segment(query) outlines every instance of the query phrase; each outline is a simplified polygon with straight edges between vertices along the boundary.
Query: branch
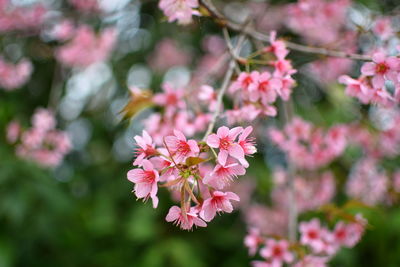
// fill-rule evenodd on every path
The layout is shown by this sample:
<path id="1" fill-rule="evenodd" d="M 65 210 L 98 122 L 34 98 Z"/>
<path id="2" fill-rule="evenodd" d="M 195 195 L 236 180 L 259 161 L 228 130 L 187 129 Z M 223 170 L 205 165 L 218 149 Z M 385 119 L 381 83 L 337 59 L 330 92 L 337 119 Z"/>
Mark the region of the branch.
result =
<path id="1" fill-rule="evenodd" d="M 228 87 L 232 77 L 235 69 L 237 65 L 236 64 L 237 56 L 243 43 L 245 39 L 245 35 L 241 35 L 238 40 L 235 48 L 232 49 L 232 46 L 229 39 L 226 39 L 229 52 L 232 58 L 229 63 L 229 66 L 224 78 L 221 88 L 218 93 L 217 98 L 217 104 L 211 120 L 207 130 L 202 140 L 205 141 L 207 137 L 212 131 L 217 119 L 220 114 L 224 95 Z M 223 30 L 225 38 L 228 34 L 226 27 L 225 26 Z M 247 28 L 248 24 L 245 24 L 242 28 Z"/>
<path id="2" fill-rule="evenodd" d="M 211 17 L 212 17 L 220 24 L 232 30 L 243 33 L 257 40 L 269 43 L 269 35 L 260 32 L 251 27 L 244 28 L 239 24 L 232 21 L 225 17 L 214 5 L 210 0 L 200 0 L 201 5 L 209 12 Z M 295 43 L 288 41 L 284 41 L 287 47 L 293 50 L 306 53 L 316 54 L 334 57 L 353 59 L 354 60 L 370 61 L 372 60 L 371 56 L 345 52 L 336 50 L 332 50 L 320 47 L 315 47 L 303 45 Z"/>

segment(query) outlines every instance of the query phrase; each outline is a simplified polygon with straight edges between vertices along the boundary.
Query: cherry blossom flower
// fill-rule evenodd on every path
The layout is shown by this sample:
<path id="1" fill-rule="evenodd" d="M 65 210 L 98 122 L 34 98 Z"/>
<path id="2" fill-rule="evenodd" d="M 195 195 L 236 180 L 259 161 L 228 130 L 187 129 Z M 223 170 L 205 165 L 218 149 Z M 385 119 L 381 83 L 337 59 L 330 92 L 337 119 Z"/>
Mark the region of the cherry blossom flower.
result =
<path id="1" fill-rule="evenodd" d="M 175 206 L 171 207 L 166 217 L 166 221 L 169 222 L 173 222 L 178 225 L 180 225 L 181 229 L 185 230 L 189 230 L 192 229 L 193 225 L 195 225 L 199 227 L 206 227 L 207 225 L 204 221 L 199 218 L 197 210 L 193 207 L 190 208 L 188 212 L 183 213 L 181 209 L 182 208 L 176 207 L 178 206 Z"/>
<path id="2" fill-rule="evenodd" d="M 292 262 L 294 258 L 293 254 L 289 251 L 289 245 L 288 241 L 284 240 L 280 240 L 278 241 L 274 239 L 267 239 L 265 246 L 260 250 L 260 254 L 263 258 L 271 260 L 272 266 L 281 266 L 284 262 L 288 263 Z"/>
<path id="3" fill-rule="evenodd" d="M 211 197 L 205 200 L 202 206 L 202 209 L 200 213 L 201 218 L 208 222 L 210 221 L 216 216 L 217 212 L 222 212 L 231 213 L 233 210 L 232 204 L 229 202 L 232 200 L 236 201 L 240 201 L 240 199 L 236 194 L 232 192 L 228 192 L 214 191 Z"/>
<path id="4" fill-rule="evenodd" d="M 158 207 L 158 199 L 157 194 L 158 188 L 157 183 L 159 179 L 159 174 L 154 168 L 153 164 L 147 160 L 142 160 L 143 169 L 135 169 L 131 170 L 127 173 L 127 177 L 129 181 L 135 183 L 134 191 L 137 198 L 144 198 L 146 201 L 150 197 L 152 200 L 154 209 Z"/>
<path id="5" fill-rule="evenodd" d="M 136 158 L 134 162 L 133 161 L 133 165 L 140 166 L 142 163 L 143 159 L 157 154 L 157 150 L 155 149 L 155 145 L 151 137 L 147 132 L 147 131 L 143 130 L 142 136 L 135 136 L 134 138 L 138 146 L 139 146 L 136 151 Z"/>
<path id="6" fill-rule="evenodd" d="M 264 239 L 262 237 L 258 228 L 250 228 L 249 232 L 246 236 L 244 240 L 245 247 L 246 246 L 249 250 L 249 254 L 250 256 L 254 256 L 256 253 L 258 249 L 258 247 L 264 243 Z"/>
<path id="7" fill-rule="evenodd" d="M 192 15 L 201 15 L 195 8 L 199 7 L 198 0 L 160 0 L 159 7 L 164 13 L 168 18 L 168 22 L 172 22 L 177 20 L 179 24 L 188 24 L 192 22 Z"/>
<path id="8" fill-rule="evenodd" d="M 238 144 L 242 147 L 243 150 L 245 155 L 251 155 L 257 152 L 257 150 L 255 146 L 254 138 L 249 137 L 250 133 L 252 132 L 253 128 L 252 126 L 247 126 L 239 136 L 238 140 Z"/>
<path id="9" fill-rule="evenodd" d="M 270 34 L 270 46 L 267 47 L 263 50 L 266 52 L 274 53 L 277 58 L 279 59 L 283 59 L 289 54 L 289 50 L 286 47 L 285 43 L 281 40 L 276 40 L 276 31 L 272 31 Z"/>
<path id="10" fill-rule="evenodd" d="M 386 17 L 382 17 L 375 20 L 372 30 L 374 33 L 376 35 L 383 40 L 386 40 L 393 36 L 394 32 L 394 31 L 391 25 L 391 21 L 390 18 Z"/>
<path id="11" fill-rule="evenodd" d="M 52 111 L 42 108 L 38 108 L 32 118 L 32 126 L 38 130 L 38 131 L 42 131 L 46 132 L 46 131 L 54 129 L 56 125 L 56 120 Z"/>
<path id="12" fill-rule="evenodd" d="M 57 49 L 55 56 L 63 65 L 70 67 L 87 67 L 92 64 L 106 60 L 113 50 L 117 36 L 117 31 L 113 28 L 104 29 L 97 37 L 93 29 L 86 25 L 81 25 L 76 29 L 75 34 L 72 40 Z"/>
<path id="13" fill-rule="evenodd" d="M 203 180 L 204 183 L 212 186 L 218 189 L 222 189 L 230 183 L 233 179 L 239 175 L 244 175 L 246 172 L 245 168 L 241 165 L 230 160 L 229 159 L 226 165 L 217 164 L 212 172 L 205 176 Z"/>
<path id="14" fill-rule="evenodd" d="M 362 74 L 368 76 L 372 76 L 372 84 L 374 88 L 383 88 L 385 80 L 397 81 L 397 76 L 395 71 L 399 65 L 399 59 L 392 57 L 387 57 L 384 53 L 378 52 L 373 54 L 373 62 L 364 63 L 361 69 Z"/>
<path id="15" fill-rule="evenodd" d="M 199 152 L 200 151 L 197 143 L 195 140 L 187 140 L 183 133 L 177 130 L 174 130 L 174 136 L 169 136 L 165 137 L 165 141 L 168 149 L 171 154 L 171 155 L 177 162 L 181 162 L 185 160 L 186 158 L 191 157 L 195 157 Z"/>
<path id="16" fill-rule="evenodd" d="M 249 166 L 248 165 L 244 158 L 244 152 L 242 148 L 239 144 L 235 142 L 236 137 L 242 132 L 243 128 L 241 127 L 237 127 L 230 129 L 226 126 L 222 126 L 217 130 L 217 134 L 212 134 L 207 137 L 207 143 L 210 147 L 215 148 L 219 148 L 220 150 L 218 156 L 218 161 L 221 165 L 225 165 L 229 156 L 235 158 L 245 167 Z"/>
<path id="17" fill-rule="evenodd" d="M 5 61 L 0 56 L 0 87 L 8 91 L 16 89 L 23 86 L 29 79 L 33 70 L 33 67 L 30 61 L 23 59 L 16 64 L 9 63 Z"/>
<path id="18" fill-rule="evenodd" d="M 305 245 L 308 245 L 317 253 L 322 251 L 324 247 L 324 243 L 323 239 L 324 229 L 321 227 L 320 222 L 318 219 L 312 219 L 312 220 L 308 222 L 304 222 L 300 223 L 299 227 L 301 235 L 300 242 Z"/>

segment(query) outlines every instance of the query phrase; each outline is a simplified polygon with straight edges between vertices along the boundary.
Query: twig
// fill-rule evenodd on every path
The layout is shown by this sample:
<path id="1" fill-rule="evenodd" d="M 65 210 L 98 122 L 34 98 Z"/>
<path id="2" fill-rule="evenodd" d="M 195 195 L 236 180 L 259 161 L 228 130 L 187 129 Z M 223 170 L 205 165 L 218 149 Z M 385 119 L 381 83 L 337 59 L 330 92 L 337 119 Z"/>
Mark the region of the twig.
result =
<path id="1" fill-rule="evenodd" d="M 223 83 L 220 90 L 219 90 L 217 98 L 217 103 L 216 108 L 213 114 L 213 116 L 208 126 L 208 128 L 203 138 L 203 141 L 205 141 L 207 137 L 212 131 L 216 122 L 217 119 L 220 113 L 221 105 L 222 107 L 223 96 L 225 93 L 228 87 L 234 71 L 235 67 L 235 60 L 231 58 L 228 69 L 225 75 Z"/>
<path id="2" fill-rule="evenodd" d="M 232 30 L 240 32 L 245 34 L 257 40 L 270 43 L 269 35 L 260 32 L 251 27 L 244 28 L 239 24 L 232 21 L 225 17 L 214 5 L 210 0 L 200 0 L 201 5 L 206 8 L 212 17 L 220 24 Z M 354 53 L 349 53 L 341 51 L 328 49 L 320 47 L 315 47 L 303 45 L 288 41 L 285 41 L 286 46 L 291 49 L 300 52 L 316 54 L 334 57 L 345 58 L 356 60 L 370 61 L 372 60 L 371 56 L 358 54 Z"/>
<path id="3" fill-rule="evenodd" d="M 244 35 L 241 35 L 239 39 L 235 48 L 231 51 L 232 57 L 232 58 L 229 63 L 228 69 L 225 75 L 221 88 L 218 93 L 217 98 L 217 104 L 211 120 L 208 126 L 208 128 L 203 138 L 203 141 L 205 141 L 207 137 L 212 131 L 213 129 L 217 119 L 220 114 L 223 100 L 223 97 L 228 87 L 234 72 L 236 66 L 235 55 L 239 52 L 244 40 Z"/>

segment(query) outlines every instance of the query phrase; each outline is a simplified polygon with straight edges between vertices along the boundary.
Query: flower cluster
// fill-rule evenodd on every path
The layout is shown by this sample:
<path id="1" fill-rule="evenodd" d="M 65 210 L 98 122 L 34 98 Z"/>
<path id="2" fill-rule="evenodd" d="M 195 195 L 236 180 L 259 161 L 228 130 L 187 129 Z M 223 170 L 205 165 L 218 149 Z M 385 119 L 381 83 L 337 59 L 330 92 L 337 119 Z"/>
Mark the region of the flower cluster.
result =
<path id="1" fill-rule="evenodd" d="M 37 30 L 41 26 L 44 21 L 44 17 L 47 12 L 46 8 L 41 4 L 35 4 L 28 7 L 17 7 L 12 4 L 10 0 L 0 0 L 0 32 L 21 31 L 33 31 Z"/>
<path id="2" fill-rule="evenodd" d="M 306 178 L 296 174 L 294 179 L 295 197 L 298 211 L 301 212 L 317 209 L 323 205 L 328 204 L 334 197 L 336 190 L 335 180 L 332 172 L 326 171 L 320 175 L 316 173 L 309 173 Z M 288 185 L 288 174 L 282 170 L 276 170 L 274 176 L 275 186 L 271 194 L 273 202 L 281 209 L 279 210 L 287 211 L 289 205 L 287 196 L 289 191 Z"/>
<path id="3" fill-rule="evenodd" d="M 272 127 L 269 131 L 269 135 L 273 143 L 274 143 L 287 154 L 289 160 L 294 163 L 297 167 L 307 169 L 316 169 L 328 164 L 343 153 L 347 144 L 346 136 L 347 128 L 343 125 L 337 125 L 332 127 L 325 132 L 320 128 L 316 127 L 298 117 L 292 120 L 282 131 Z"/>
<path id="4" fill-rule="evenodd" d="M 357 163 L 353 168 L 349 176 L 346 186 L 346 191 L 348 195 L 354 198 L 362 200 L 365 204 L 374 205 L 386 199 L 389 182 L 388 177 L 384 171 L 378 169 L 376 160 L 369 158 L 364 158 Z"/>
<path id="5" fill-rule="evenodd" d="M 18 88 L 24 85 L 29 79 L 31 75 L 33 68 L 31 62 L 25 59 L 21 60 L 19 63 L 15 64 L 9 63 L 5 61 L 0 56 L 0 87 L 8 91 Z"/>
<path id="6" fill-rule="evenodd" d="M 21 158 L 33 161 L 39 165 L 46 167 L 56 167 L 61 163 L 64 157 L 71 149 L 71 143 L 70 139 L 66 133 L 56 129 L 56 120 L 53 114 L 49 109 L 38 108 L 32 117 L 32 127 L 26 130 L 22 130 L 18 122 L 14 121 L 10 123 L 7 129 L 7 139 L 9 143 L 15 143 L 19 142 L 16 147 L 16 154 Z"/>
<path id="7" fill-rule="evenodd" d="M 99 36 L 87 25 L 80 25 L 74 32 L 72 39 L 67 43 L 57 49 L 55 57 L 64 65 L 70 67 L 86 67 L 94 63 L 103 61 L 107 59 L 112 51 L 117 38 L 117 34 L 116 30 L 112 28 L 108 28 L 102 31 Z"/>
<path id="8" fill-rule="evenodd" d="M 135 136 L 135 140 L 138 145 L 137 156 L 133 164 L 139 168 L 130 170 L 127 175 L 128 179 L 135 184 L 134 191 L 136 197 L 146 200 L 151 197 L 154 209 L 158 206 L 158 187 L 168 187 L 171 191 L 179 193 L 180 207 L 176 206 L 171 207 L 165 219 L 169 222 L 174 222 L 187 231 L 195 225 L 203 227 L 215 217 L 217 213 L 224 212 L 230 213 L 234 210 L 230 201 L 240 201 L 239 197 L 235 193 L 220 191 L 226 188 L 235 177 L 245 174 L 248 166 L 245 156 L 254 154 L 256 150 L 253 140 L 249 135 L 253 127 L 244 128 L 240 127 L 229 129 L 223 126 L 218 129 L 217 134 L 212 134 L 207 137 L 206 142 L 198 142 L 192 139 L 188 140 L 181 131 L 174 130 L 174 135 L 163 137 L 163 147 L 157 147 L 150 135 L 144 130 L 142 136 Z M 209 162 L 215 162 L 214 168 Z M 196 206 L 191 206 L 193 201 Z"/>
<path id="9" fill-rule="evenodd" d="M 271 53 L 275 59 L 267 63 L 272 67 L 272 71 L 266 70 L 262 72 L 257 71 L 247 72 L 242 72 L 229 88 L 230 93 L 233 95 L 235 105 L 232 111 L 227 111 L 227 117 L 232 119 L 239 116 L 243 120 L 251 121 L 259 115 L 274 116 L 278 113 L 273 105 L 279 97 L 286 101 L 288 100 L 295 82 L 291 76 L 297 71 L 293 68 L 290 61 L 285 58 L 289 52 L 286 48 L 284 42 L 280 40 L 276 40 L 276 34 L 272 31 L 271 36 L 270 45 L 263 50 L 263 53 Z"/>
<path id="10" fill-rule="evenodd" d="M 195 15 L 199 16 L 201 14 L 195 9 L 199 7 L 198 0 L 160 0 L 159 7 L 164 13 L 168 18 L 168 22 L 178 21 L 179 24 L 188 24 L 192 22 L 192 16 Z"/>
<path id="11" fill-rule="evenodd" d="M 342 246 L 350 248 L 355 246 L 361 238 L 364 232 L 366 225 L 366 220 L 357 214 L 351 222 L 338 221 L 332 231 L 322 226 L 319 219 L 313 219 L 308 222 L 302 222 L 299 227 L 300 235 L 300 244 L 290 244 L 287 240 L 283 239 L 278 240 L 275 238 L 265 237 L 255 228 L 250 229 L 249 234 L 245 237 L 244 244 L 248 247 L 250 255 L 254 256 L 258 250 L 260 255 L 264 261 L 253 261 L 253 267 L 279 267 L 286 263 L 293 263 L 293 266 L 301 267 L 310 266 L 325 266 L 332 256 L 336 254 Z"/>
<path id="12" fill-rule="evenodd" d="M 400 59 L 397 57 L 388 56 L 382 52 L 375 52 L 372 57 L 373 61 L 364 63 L 361 69 L 361 76 L 356 79 L 354 79 L 346 75 L 339 77 L 339 82 L 346 85 L 346 94 L 356 98 L 363 104 L 378 104 L 385 107 L 393 106 L 394 103 L 398 103 L 400 100 Z M 388 86 L 394 87 L 394 90 L 390 89 Z"/>
<path id="13" fill-rule="evenodd" d="M 335 0 L 331 1 L 319 0 L 301 0 L 296 3 L 290 4 L 287 7 L 287 25 L 295 32 L 303 36 L 308 41 L 312 43 L 325 44 L 329 44 L 339 40 L 342 28 L 345 24 L 346 20 L 346 13 L 352 2 L 348 0 Z"/>

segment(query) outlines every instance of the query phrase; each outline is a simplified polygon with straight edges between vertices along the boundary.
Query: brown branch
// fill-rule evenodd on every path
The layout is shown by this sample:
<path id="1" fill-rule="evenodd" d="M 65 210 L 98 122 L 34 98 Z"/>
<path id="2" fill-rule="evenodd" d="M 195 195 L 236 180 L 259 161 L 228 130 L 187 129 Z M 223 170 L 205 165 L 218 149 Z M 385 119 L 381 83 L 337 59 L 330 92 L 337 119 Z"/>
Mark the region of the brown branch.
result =
<path id="1" fill-rule="evenodd" d="M 258 31 L 251 27 L 244 28 L 239 24 L 232 21 L 225 17 L 214 5 L 211 0 L 200 0 L 201 5 L 207 10 L 210 15 L 217 23 L 230 29 L 239 32 L 243 33 L 257 40 L 269 43 L 269 35 Z M 284 41 L 287 47 L 290 49 L 301 52 L 341 58 L 346 58 L 355 60 L 370 61 L 372 60 L 371 56 L 353 53 L 349 53 L 341 51 L 328 49 L 320 47 L 316 47 L 303 45 L 288 41 Z"/>

